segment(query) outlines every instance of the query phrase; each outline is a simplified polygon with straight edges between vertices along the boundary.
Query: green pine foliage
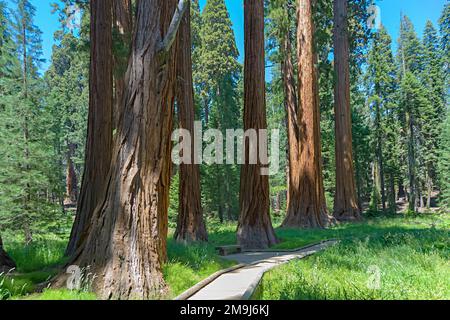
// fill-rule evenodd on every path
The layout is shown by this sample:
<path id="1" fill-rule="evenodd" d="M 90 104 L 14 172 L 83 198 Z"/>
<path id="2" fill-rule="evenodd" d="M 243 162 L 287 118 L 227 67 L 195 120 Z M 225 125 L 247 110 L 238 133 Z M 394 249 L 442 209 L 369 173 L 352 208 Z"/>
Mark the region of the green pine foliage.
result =
<path id="1" fill-rule="evenodd" d="M 450 111 L 447 110 L 447 115 L 445 120 L 443 124 L 440 138 L 439 153 L 439 173 L 441 194 L 440 197 L 440 205 L 444 208 L 450 210 Z"/>

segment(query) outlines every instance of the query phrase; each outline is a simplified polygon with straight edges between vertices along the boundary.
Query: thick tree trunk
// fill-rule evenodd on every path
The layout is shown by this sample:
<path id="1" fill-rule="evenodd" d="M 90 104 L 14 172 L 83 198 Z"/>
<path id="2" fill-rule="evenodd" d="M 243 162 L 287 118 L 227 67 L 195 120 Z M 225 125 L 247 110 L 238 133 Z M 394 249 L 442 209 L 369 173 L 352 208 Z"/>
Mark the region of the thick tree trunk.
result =
<path id="1" fill-rule="evenodd" d="M 113 0 L 113 15 L 114 29 L 116 38 L 115 40 L 116 46 L 113 58 L 114 60 L 114 88 L 113 121 L 113 128 L 117 129 L 119 118 L 122 113 L 120 109 L 123 105 L 123 98 L 125 87 L 125 75 L 129 58 L 129 48 L 131 44 L 132 30 L 132 0 Z"/>
<path id="2" fill-rule="evenodd" d="M 288 200 L 288 207 L 289 209 L 290 199 L 298 197 L 295 190 L 298 190 L 299 178 L 299 167 L 298 163 L 299 159 L 299 147 L 300 131 L 297 120 L 298 120 L 298 104 L 294 76 L 294 69 L 292 61 L 291 48 L 291 41 L 289 35 L 287 34 L 284 40 L 283 51 L 283 57 L 282 72 L 284 91 L 284 99 L 287 118 L 288 153 L 287 151 L 289 165 L 287 170 Z"/>
<path id="3" fill-rule="evenodd" d="M 88 129 L 86 146 L 85 165 L 77 211 L 66 254 L 71 255 L 78 249 L 88 234 L 88 228 L 92 215 L 100 200 L 107 183 L 107 177 L 111 162 L 112 146 L 113 73 L 112 68 L 112 17 L 111 10 L 112 0 L 94 1 L 90 2 L 91 10 L 91 28 L 90 32 L 91 52 L 90 64 Z"/>
<path id="4" fill-rule="evenodd" d="M 314 29 L 312 13 L 312 4 L 310 0 L 298 0 L 297 14 L 298 18 L 297 41 L 298 48 L 297 52 L 299 68 L 298 95 L 299 100 L 296 123 L 299 129 L 299 141 L 297 157 L 291 153 L 290 158 L 290 185 L 289 204 L 286 217 L 283 223 L 283 227 L 296 227 L 311 228 L 328 226 L 332 220 L 327 211 L 323 185 L 320 128 L 320 117 L 318 91 L 318 77 L 316 69 L 317 56 L 314 50 Z"/>
<path id="5" fill-rule="evenodd" d="M 244 86 L 244 130 L 253 129 L 258 130 L 267 128 L 265 104 L 265 71 L 264 48 L 264 0 L 244 0 L 245 55 Z M 238 242 L 245 248 L 267 248 L 277 243 L 276 235 L 272 226 L 270 215 L 269 182 L 268 176 L 261 174 L 262 165 L 259 158 L 257 164 L 249 164 L 249 145 L 245 143 L 245 163 L 242 167 L 240 185 L 240 214 L 237 233 Z M 258 151 L 262 142 L 258 142 Z"/>
<path id="6" fill-rule="evenodd" d="M 123 114 L 120 118 L 116 139 L 114 141 L 113 156 L 106 189 L 92 219 L 88 237 L 82 247 L 73 258 L 71 263 L 83 267 L 90 266 L 90 271 L 97 276 L 93 282 L 93 288 L 100 298 L 109 299 L 147 299 L 159 297 L 167 291 L 162 272 L 162 265 L 166 257 L 166 244 L 168 221 L 167 217 L 170 173 L 171 136 L 176 66 L 175 53 L 172 42 L 179 24 L 170 22 L 173 15 L 178 16 L 185 11 L 175 11 L 176 3 L 172 0 L 142 0 L 137 3 L 137 19 L 131 56 L 125 79 L 127 84 L 125 91 Z"/>
<path id="7" fill-rule="evenodd" d="M 65 203 L 71 205 L 76 205 L 78 197 L 78 181 L 76 173 L 74 164 L 72 159 L 74 155 L 75 150 L 75 146 L 69 142 L 67 154 L 66 183 L 66 198 Z"/>
<path id="8" fill-rule="evenodd" d="M 335 135 L 336 139 L 335 146 L 336 176 L 336 188 L 334 200 L 334 217 L 339 221 L 353 221 L 361 218 L 357 202 L 356 190 L 353 160 L 352 131 L 350 96 L 349 48 L 348 27 L 348 15 L 347 0 L 334 0 L 334 64 L 336 79 L 334 91 L 335 115 Z"/>
<path id="9" fill-rule="evenodd" d="M 7 273 L 16 268 L 16 264 L 15 263 L 9 256 L 5 251 L 3 248 L 3 244 L 1 236 L 0 237 L 0 275 L 4 273 Z"/>
<path id="10" fill-rule="evenodd" d="M 174 236 L 177 241 L 185 242 L 196 241 L 207 241 L 207 233 L 201 205 L 200 178 L 199 166 L 192 161 L 192 164 L 180 164 L 180 171 L 179 194 L 179 208 L 177 226 Z M 194 92 L 192 75 L 191 40 L 190 11 L 188 2 L 187 14 L 185 14 L 181 23 L 178 35 L 177 76 L 177 103 L 180 129 L 185 129 L 190 132 L 192 137 L 194 136 L 194 123 L 195 119 L 194 104 Z M 194 160 L 194 148 L 191 149 L 191 159 Z M 193 138 L 190 146 L 194 145 Z"/>

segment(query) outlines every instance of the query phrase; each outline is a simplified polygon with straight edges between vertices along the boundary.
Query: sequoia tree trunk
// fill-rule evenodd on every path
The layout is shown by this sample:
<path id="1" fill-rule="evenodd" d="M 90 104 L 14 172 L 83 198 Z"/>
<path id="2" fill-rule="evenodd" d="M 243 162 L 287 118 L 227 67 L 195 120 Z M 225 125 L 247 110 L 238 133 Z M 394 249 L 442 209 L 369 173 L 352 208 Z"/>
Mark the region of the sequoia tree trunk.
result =
<path id="1" fill-rule="evenodd" d="M 265 70 L 264 47 L 264 0 L 244 0 L 245 55 L 244 76 L 244 130 L 253 129 L 258 130 L 267 128 L 265 104 Z M 269 182 L 268 176 L 261 173 L 262 165 L 259 156 L 257 164 L 249 164 L 249 144 L 245 142 L 245 163 L 242 167 L 240 182 L 240 214 L 237 232 L 238 243 L 245 248 L 267 248 L 278 242 L 272 225 L 270 215 Z M 262 144 L 258 140 L 258 152 Z"/>
<path id="2" fill-rule="evenodd" d="M 122 113 L 120 109 L 123 105 L 123 97 L 125 86 L 125 75 L 128 63 L 132 32 L 132 5 L 131 0 L 113 0 L 113 14 L 114 30 L 115 40 L 114 38 L 115 48 L 113 57 L 114 61 L 114 88 L 113 121 L 113 127 L 115 130 L 118 126 L 119 117 Z"/>
<path id="3" fill-rule="evenodd" d="M 298 51 L 297 49 L 299 75 L 298 88 L 298 109 L 296 113 L 296 124 L 299 129 L 299 142 L 297 156 L 290 154 L 290 180 L 289 203 L 286 217 L 283 223 L 283 227 L 297 227 L 308 228 L 327 227 L 332 220 L 328 214 L 324 194 L 321 158 L 320 119 L 318 88 L 318 77 L 316 69 L 317 57 L 314 48 L 314 29 L 312 13 L 312 0 L 298 0 L 297 14 L 298 18 L 297 39 Z"/>
<path id="4" fill-rule="evenodd" d="M 200 178 L 199 166 L 193 162 L 189 164 L 181 163 L 180 168 L 179 195 L 179 208 L 177 226 L 174 236 L 176 240 L 181 242 L 200 241 L 207 241 L 207 233 L 201 205 Z M 187 5 L 187 13 L 183 16 L 178 35 L 177 74 L 177 102 L 179 122 L 180 129 L 184 129 L 190 132 L 192 138 L 194 135 L 194 123 L 195 119 L 194 106 L 194 94 L 192 74 L 191 41 L 190 10 L 190 5 L 188 0 Z M 194 148 L 191 148 L 191 160 L 195 159 Z M 193 138 L 190 146 L 194 145 Z"/>
<path id="5" fill-rule="evenodd" d="M 66 253 L 69 257 L 78 249 L 86 238 L 93 212 L 100 202 L 102 193 L 107 183 L 107 177 L 111 162 L 112 146 L 112 125 L 113 91 L 112 52 L 112 0 L 90 1 L 90 8 L 91 12 L 90 33 L 91 52 L 90 63 L 88 127 L 84 170 L 79 200 L 75 219 Z"/>
<path id="6" fill-rule="evenodd" d="M 355 178 L 353 161 L 352 130 L 350 95 L 349 49 L 348 26 L 348 15 L 347 0 L 334 0 L 334 64 L 336 79 L 334 90 L 335 118 L 335 138 L 336 186 L 334 202 L 334 217 L 339 221 L 353 221 L 361 218 L 357 200 Z"/>
<path id="7" fill-rule="evenodd" d="M 16 268 L 16 264 L 15 263 L 9 256 L 5 251 L 3 248 L 3 244 L 1 236 L 0 237 L 0 275 L 4 273 L 7 273 Z"/>
<path id="8" fill-rule="evenodd" d="M 94 213 L 89 230 L 89 234 L 81 249 L 74 256 L 70 263 L 82 267 L 90 266 L 90 273 L 97 275 L 92 284 L 93 289 L 101 299 L 149 299 L 159 297 L 167 292 L 162 272 L 162 265 L 166 257 L 166 242 L 168 223 L 168 201 L 170 177 L 170 152 L 176 64 L 175 50 L 172 45 L 182 16 L 185 11 L 186 0 L 181 0 L 177 11 L 175 0 L 140 0 L 137 4 L 136 26 L 130 59 L 125 79 L 126 86 L 124 99 L 123 114 L 120 118 L 117 131 L 117 137 L 114 141 L 112 162 L 107 181 L 107 186 Z"/>

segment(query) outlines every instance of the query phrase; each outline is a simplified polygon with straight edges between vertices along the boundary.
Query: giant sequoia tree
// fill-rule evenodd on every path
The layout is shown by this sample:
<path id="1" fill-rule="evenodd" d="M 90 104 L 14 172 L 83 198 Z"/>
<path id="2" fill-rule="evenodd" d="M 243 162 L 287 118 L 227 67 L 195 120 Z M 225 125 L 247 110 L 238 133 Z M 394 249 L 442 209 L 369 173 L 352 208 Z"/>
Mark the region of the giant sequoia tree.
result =
<path id="1" fill-rule="evenodd" d="M 351 110 L 350 101 L 350 81 L 349 58 L 348 16 L 347 0 L 334 0 L 334 65 L 336 77 L 335 90 L 335 144 L 336 186 L 334 202 L 334 217 L 338 220 L 342 221 L 359 219 L 360 215 L 357 200 L 353 161 L 352 138 Z"/>
<path id="2" fill-rule="evenodd" d="M 125 78 L 125 86 L 123 113 L 119 118 L 117 136 L 114 140 L 113 153 L 111 167 L 107 176 L 107 184 L 101 195 L 101 200 L 94 212 L 86 240 L 71 260 L 75 264 L 83 267 L 90 266 L 92 272 L 97 276 L 93 283 L 93 288 L 101 298 L 114 299 L 148 299 L 164 293 L 166 288 L 162 273 L 162 264 L 166 257 L 167 217 L 170 170 L 170 143 L 175 85 L 175 51 L 172 47 L 181 18 L 185 10 L 186 1 L 180 0 L 177 11 L 175 1 L 159 0 L 142 0 L 137 3 L 136 26 L 128 68 Z M 95 10 L 109 2 L 90 2 L 93 6 L 94 24 L 105 24 L 105 14 Z"/>
<path id="3" fill-rule="evenodd" d="M 112 149 L 112 136 L 113 86 L 112 55 L 112 0 L 92 1 L 90 5 L 91 22 L 90 27 L 91 58 L 90 63 L 88 128 L 85 158 L 85 165 L 77 211 L 66 254 L 70 255 L 75 252 L 86 238 L 93 212 L 99 203 L 106 184 L 111 161 Z"/>
<path id="4" fill-rule="evenodd" d="M 179 208 L 177 226 L 174 237 L 179 241 L 204 241 L 208 239 L 201 206 L 200 175 L 198 164 L 188 164 L 180 163 L 179 198 Z M 187 5 L 187 12 L 183 17 L 178 35 L 177 72 L 177 92 L 176 92 L 179 123 L 180 129 L 184 129 L 190 132 L 193 138 L 195 117 L 194 106 L 194 92 L 192 74 L 191 40 L 190 13 L 190 6 L 188 0 Z M 194 159 L 194 147 L 192 151 L 191 159 Z M 194 145 L 194 141 L 191 141 L 191 145 Z"/>
<path id="5" fill-rule="evenodd" d="M 244 130 L 254 129 L 259 130 L 267 128 L 265 104 L 265 75 L 264 42 L 264 0 L 244 0 L 245 53 L 244 86 Z M 245 163 L 242 167 L 241 172 L 240 197 L 240 214 L 237 235 L 239 244 L 247 248 L 266 248 L 277 243 L 276 237 L 271 222 L 269 208 L 269 181 L 268 176 L 261 173 L 262 165 L 259 158 L 257 164 L 249 164 L 249 157 L 250 149 L 248 143 L 245 143 Z M 258 151 L 262 145 L 261 141 L 258 141 Z"/>
<path id="6" fill-rule="evenodd" d="M 298 109 L 296 113 L 296 120 L 299 130 L 298 134 L 299 142 L 297 157 L 290 155 L 290 182 L 288 212 L 282 226 L 287 227 L 324 227 L 329 224 L 330 218 L 327 211 L 324 193 L 322 170 L 320 127 L 320 118 L 318 88 L 318 76 L 316 68 L 317 58 L 314 42 L 314 27 L 312 11 L 313 10 L 312 1 L 308 0 L 298 0 L 297 58 L 298 62 Z"/>

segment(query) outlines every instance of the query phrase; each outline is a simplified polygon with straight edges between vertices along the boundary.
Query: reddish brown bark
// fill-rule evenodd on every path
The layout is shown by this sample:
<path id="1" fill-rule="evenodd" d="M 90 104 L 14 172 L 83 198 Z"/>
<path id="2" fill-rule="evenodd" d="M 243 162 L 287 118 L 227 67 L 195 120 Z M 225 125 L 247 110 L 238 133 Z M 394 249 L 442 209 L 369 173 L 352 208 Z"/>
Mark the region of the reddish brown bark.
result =
<path id="1" fill-rule="evenodd" d="M 3 248 L 3 244 L 1 236 L 0 237 L 0 275 L 4 273 L 7 273 L 16 268 L 16 264 L 15 263 L 6 252 Z"/>
<path id="2" fill-rule="evenodd" d="M 112 0 L 94 1 L 90 2 L 91 12 L 91 23 L 90 38 L 91 48 L 89 90 L 89 104 L 88 127 L 85 162 L 79 201 L 75 220 L 66 254 L 71 255 L 78 249 L 87 236 L 88 228 L 93 212 L 99 203 L 102 193 L 106 186 L 108 171 L 110 167 L 112 150 L 112 122 L 113 88 L 112 57 L 112 17 L 111 10 Z"/>
<path id="3" fill-rule="evenodd" d="M 350 94 L 349 50 L 347 0 L 334 0 L 334 64 L 336 79 L 334 91 L 335 107 L 335 135 L 336 139 L 335 146 L 336 174 L 336 188 L 334 202 L 334 217 L 340 221 L 345 221 L 360 220 L 360 214 L 357 199 L 353 160 L 352 133 Z"/>
<path id="4" fill-rule="evenodd" d="M 265 103 L 265 71 L 264 48 L 264 0 L 244 0 L 245 54 L 244 79 L 244 130 L 253 129 L 267 129 Z M 266 248 L 278 242 L 271 223 L 269 197 L 269 183 L 268 176 L 261 175 L 262 164 L 258 158 L 258 164 L 249 164 L 249 146 L 246 142 L 245 153 L 246 159 L 241 171 L 240 196 L 240 214 L 237 233 L 238 242 L 245 248 Z M 261 146 L 259 142 L 258 150 Z"/>
<path id="5" fill-rule="evenodd" d="M 174 236 L 177 241 L 185 242 L 196 241 L 207 241 L 207 233 L 201 205 L 200 178 L 199 166 L 195 164 L 180 164 L 180 170 L 179 193 L 179 208 L 177 226 Z M 195 119 L 194 106 L 194 92 L 192 74 L 191 39 L 190 10 L 188 1 L 187 15 L 185 14 L 181 23 L 178 35 L 177 76 L 177 102 L 179 122 L 180 129 L 185 129 L 191 133 L 191 137 L 194 137 L 194 123 Z M 192 148 L 191 159 L 194 159 L 194 148 Z M 193 146 L 194 142 L 192 138 L 191 145 Z"/>
<path id="6" fill-rule="evenodd" d="M 136 29 L 128 69 L 125 77 L 127 85 L 125 90 L 123 114 L 120 118 L 113 150 L 113 155 L 106 188 L 92 218 L 87 239 L 79 251 L 73 256 L 71 263 L 82 267 L 90 266 L 90 271 L 97 276 L 93 283 L 93 289 L 101 299 L 148 299 L 157 297 L 165 293 L 166 289 L 161 266 L 166 258 L 167 217 L 170 173 L 170 142 L 174 96 L 175 70 L 175 49 L 167 37 L 170 22 L 175 10 L 176 4 L 175 0 L 142 0 L 137 3 Z"/>
<path id="7" fill-rule="evenodd" d="M 312 0 L 298 0 L 298 7 L 297 12 L 298 20 L 297 37 L 298 51 L 297 49 L 299 75 L 298 82 L 298 110 L 296 114 L 296 124 L 299 130 L 299 142 L 297 158 L 293 152 L 290 156 L 290 181 L 288 213 L 283 223 L 283 227 L 301 227 L 305 228 L 326 227 L 331 220 L 327 212 L 323 186 L 320 129 L 320 114 L 319 107 L 317 66 L 317 56 L 314 49 L 314 27 L 312 13 Z"/>
<path id="8" fill-rule="evenodd" d="M 114 58 L 114 91 L 113 128 L 117 128 L 120 115 L 122 113 L 120 109 L 123 104 L 123 96 L 125 88 L 125 75 L 128 63 L 129 55 L 129 48 L 131 44 L 132 30 L 132 5 L 131 0 L 113 0 L 113 15 L 115 42 L 117 44 L 115 50 L 113 58 Z"/>

